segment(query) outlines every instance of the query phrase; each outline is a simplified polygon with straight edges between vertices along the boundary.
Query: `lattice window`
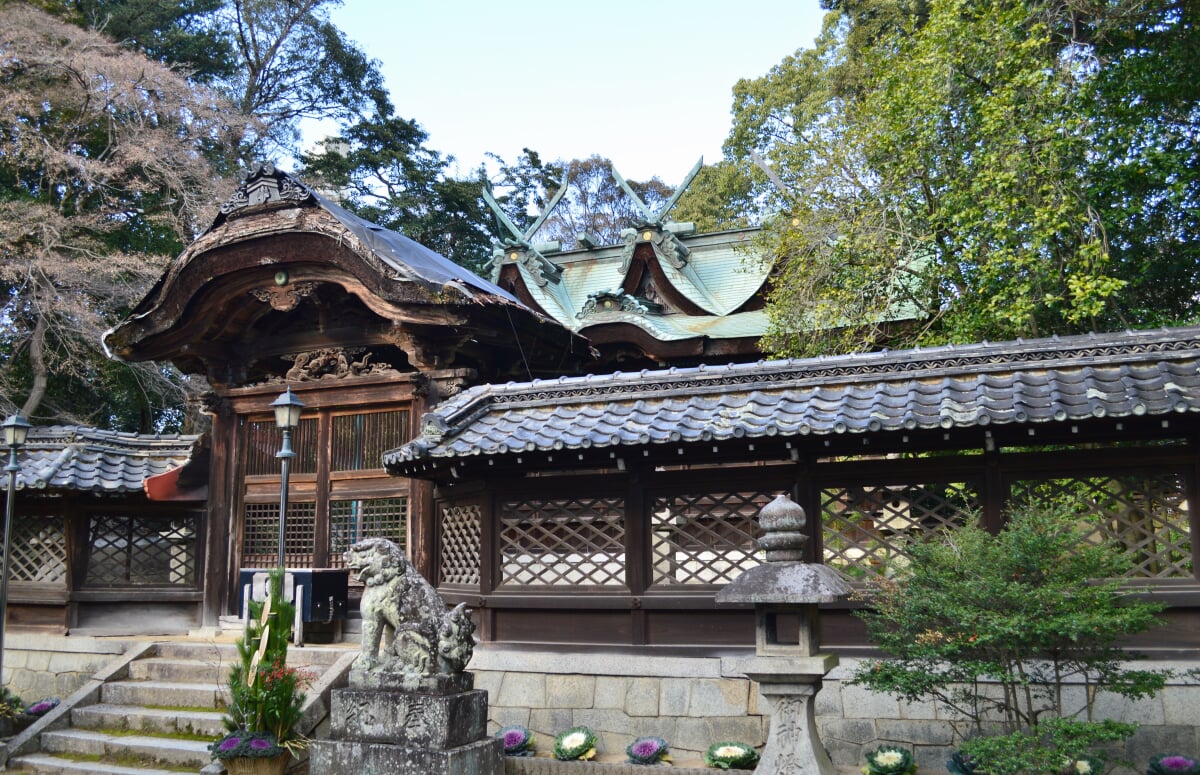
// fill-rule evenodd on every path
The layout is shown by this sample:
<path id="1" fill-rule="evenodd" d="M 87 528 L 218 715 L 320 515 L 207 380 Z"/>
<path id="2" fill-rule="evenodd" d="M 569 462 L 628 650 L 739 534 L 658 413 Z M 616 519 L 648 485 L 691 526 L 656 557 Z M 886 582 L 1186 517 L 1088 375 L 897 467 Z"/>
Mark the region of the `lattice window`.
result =
<path id="1" fill-rule="evenodd" d="M 653 583 L 666 585 L 689 584 L 727 584 L 744 571 L 759 564 L 755 541 L 761 533 L 756 518 L 758 511 L 772 499 L 771 495 L 759 492 L 733 492 L 661 497 L 654 501 L 652 513 L 652 542 Z"/>
<path id="2" fill-rule="evenodd" d="M 332 471 L 374 469 L 381 469 L 383 453 L 409 440 L 409 412 L 405 410 L 396 411 L 337 415 L 332 418 L 332 443 L 330 466 Z"/>
<path id="3" fill-rule="evenodd" d="M 593 498 L 582 497 L 558 500 L 507 501 L 501 508 L 501 583 L 517 585 L 576 586 L 621 586 L 625 585 L 624 502 L 622 498 Z"/>
<path id="4" fill-rule="evenodd" d="M 195 587 L 198 555 L 196 521 L 194 517 L 169 518 L 115 515 L 94 515 L 89 518 L 87 569 L 83 586 L 90 588 L 105 588 L 135 586 L 170 586 Z"/>
<path id="5" fill-rule="evenodd" d="M 279 504 L 254 504 L 245 504 L 244 512 L 242 565 L 247 568 L 275 567 L 278 559 Z M 289 501 L 285 537 L 285 564 L 289 567 L 311 567 L 314 561 L 315 529 L 315 503 Z"/>
<path id="6" fill-rule="evenodd" d="M 58 516 L 32 516 L 14 520 L 10 540 L 10 562 L 11 568 L 10 581 L 25 582 L 66 586 L 67 580 L 67 550 L 64 517 Z"/>
<path id="7" fill-rule="evenodd" d="M 282 433 L 273 420 L 247 422 L 245 453 L 245 472 L 247 476 L 266 475 L 280 476 L 281 471 L 280 461 L 276 456 L 282 446 Z M 317 468 L 317 436 L 318 430 L 316 418 L 301 419 L 298 426 L 292 433 L 292 446 L 297 455 L 292 461 L 290 470 L 294 473 L 315 473 Z"/>
<path id="8" fill-rule="evenodd" d="M 475 504 L 463 505 L 446 505 L 441 508 L 441 541 L 440 584 L 479 585 L 480 579 L 481 523 L 482 519 L 480 507 Z"/>
<path id="9" fill-rule="evenodd" d="M 1156 474 L 1029 480 L 1013 483 L 1012 498 L 1016 501 L 1065 498 L 1078 505 L 1082 514 L 1094 519 L 1089 538 L 1098 543 L 1113 542 L 1122 547 L 1132 566 L 1125 576 L 1131 578 L 1193 578 L 1194 574 L 1188 505 L 1186 499 L 1186 481 L 1183 473 L 1166 472 Z"/>
<path id="10" fill-rule="evenodd" d="M 390 498 L 335 500 L 330 503 L 330 525 L 331 539 L 329 567 L 336 568 L 345 567 L 343 553 L 352 544 L 367 538 L 386 538 L 405 548 L 408 513 L 408 497 Z"/>
<path id="11" fill-rule="evenodd" d="M 856 577 L 887 574 L 889 565 L 904 555 L 904 546 L 913 541 L 924 540 L 942 530 L 960 527 L 978 511 L 979 496 L 972 486 L 964 483 L 939 483 L 921 485 L 865 486 L 824 489 L 821 493 L 824 562 Z"/>

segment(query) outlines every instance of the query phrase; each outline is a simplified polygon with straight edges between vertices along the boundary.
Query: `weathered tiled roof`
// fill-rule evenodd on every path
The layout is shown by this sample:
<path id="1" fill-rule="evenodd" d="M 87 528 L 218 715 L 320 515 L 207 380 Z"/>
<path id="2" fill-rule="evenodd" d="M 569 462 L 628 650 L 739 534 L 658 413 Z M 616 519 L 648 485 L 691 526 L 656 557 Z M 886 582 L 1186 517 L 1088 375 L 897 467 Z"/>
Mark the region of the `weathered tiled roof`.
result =
<path id="1" fill-rule="evenodd" d="M 1089 418 L 1200 412 L 1200 327 L 1195 327 L 827 357 L 546 380 L 474 387 L 424 417 L 422 437 L 384 455 L 384 463 L 392 473 L 412 472 L 417 461 L 557 450 L 665 444 L 770 436 L 798 436 L 1076 421 Z"/>
<path id="2" fill-rule="evenodd" d="M 261 165 L 249 173 L 208 230 L 188 246 L 126 318 L 103 335 L 102 343 L 108 356 L 125 361 L 170 360 L 185 373 L 205 373 L 215 385 L 253 383 L 280 376 L 295 357 L 324 347 L 325 332 L 313 309 L 356 309 L 375 326 L 404 326 L 403 345 L 391 341 L 376 348 L 404 348 L 413 368 L 428 355 L 434 361 L 451 357 L 436 351 L 455 347 L 455 338 L 493 355 L 507 349 L 531 363 L 531 373 L 556 373 L 564 367 L 562 353 L 588 353 L 585 339 L 533 309 L 502 288 L 407 237 L 364 220 L 271 165 Z M 455 352 L 461 365 L 475 369 L 488 359 L 464 345 Z M 504 374 L 514 358 L 486 364 Z M 570 356 L 566 368 L 585 356 Z M 289 318 L 287 326 L 274 321 L 283 315 Z M 342 325 L 363 328 L 358 322 Z"/>
<path id="3" fill-rule="evenodd" d="M 17 489 L 90 491 L 108 493 L 141 492 L 144 479 L 182 466 L 188 459 L 199 436 L 187 435 L 141 435 L 74 426 L 54 426 L 31 428 L 26 444 L 18 450 L 19 471 L 17 477 Z M 7 451 L 1 451 L 7 461 Z"/>

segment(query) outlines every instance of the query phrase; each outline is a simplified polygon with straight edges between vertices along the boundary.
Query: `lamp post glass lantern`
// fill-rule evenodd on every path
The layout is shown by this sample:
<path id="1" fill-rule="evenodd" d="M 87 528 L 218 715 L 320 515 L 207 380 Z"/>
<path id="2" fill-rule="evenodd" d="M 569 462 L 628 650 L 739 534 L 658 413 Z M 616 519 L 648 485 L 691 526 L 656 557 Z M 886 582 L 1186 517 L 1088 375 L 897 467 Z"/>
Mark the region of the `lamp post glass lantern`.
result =
<path id="1" fill-rule="evenodd" d="M 301 412 L 304 406 L 303 402 L 292 393 L 289 386 L 284 394 L 280 395 L 272 404 L 276 424 L 283 432 L 282 446 L 276 457 L 281 460 L 281 485 L 278 542 L 278 567 L 282 573 L 285 567 L 285 537 L 286 515 L 288 504 L 289 477 L 291 460 L 296 457 L 291 441 L 291 432 L 298 426 Z"/>
<path id="2" fill-rule="evenodd" d="M 19 470 L 17 462 L 17 449 L 25 443 L 30 426 L 26 419 L 19 414 L 13 414 L 2 423 L 4 442 L 10 452 L 5 470 L 8 474 L 7 485 L 6 510 L 3 535 L 2 566 L 0 566 L 0 686 L 3 686 L 3 656 L 7 606 L 7 586 L 8 582 L 11 529 L 14 516 L 14 500 L 16 485 L 16 475 Z"/>

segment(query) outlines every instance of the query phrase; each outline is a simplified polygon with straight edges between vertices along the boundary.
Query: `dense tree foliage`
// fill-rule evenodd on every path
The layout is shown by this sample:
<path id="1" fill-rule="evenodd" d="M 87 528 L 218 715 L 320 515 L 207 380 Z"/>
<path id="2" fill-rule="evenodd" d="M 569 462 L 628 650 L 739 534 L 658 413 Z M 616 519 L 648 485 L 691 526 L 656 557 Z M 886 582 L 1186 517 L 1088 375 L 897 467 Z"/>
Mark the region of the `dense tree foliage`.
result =
<path id="1" fill-rule="evenodd" d="M 216 95 L 138 53 L 23 4 L 0 5 L 0 257 L 0 322 L 0 389 L 7 412 L 17 407 L 34 421 L 61 420 L 128 427 L 148 427 L 165 405 L 178 404 L 187 385 L 151 364 L 132 368 L 105 360 L 99 351 L 100 334 L 120 318 L 188 239 L 210 218 L 222 183 L 206 156 L 228 146 L 243 128 L 227 123 L 235 115 Z"/>
<path id="2" fill-rule="evenodd" d="M 725 229 L 740 228 L 759 224 L 760 203 L 755 200 L 753 168 L 733 160 L 726 159 L 714 164 L 703 167 L 679 200 L 670 216 L 670 220 L 694 223 L 700 232 L 711 232 Z"/>
<path id="3" fill-rule="evenodd" d="M 232 42 L 229 36 L 217 23 L 216 15 L 222 7 L 224 0 L 44 0 L 38 3 L 42 8 L 86 29 L 92 29 L 133 50 L 142 52 L 155 61 L 184 68 L 191 79 L 206 83 L 232 76 L 236 67 Z"/>
<path id="4" fill-rule="evenodd" d="M 425 147 L 428 136 L 416 122 L 389 114 L 384 118 L 364 119 L 323 144 L 315 153 L 303 155 L 304 175 L 339 199 L 341 204 L 366 219 L 409 236 L 479 274 L 487 274 L 493 245 L 515 237 L 498 223 L 481 194 L 487 187 L 510 221 L 520 229 L 527 228 L 548 205 L 565 179 L 568 188 L 533 239 L 537 242 L 558 240 L 566 250 L 577 245 L 577 236 L 587 232 L 601 244 L 618 244 L 621 230 L 635 226 L 641 218 L 633 202 L 611 175 L 611 161 L 598 156 L 568 161 L 543 162 L 537 153 L 527 148 L 513 164 L 490 154 L 497 170 L 493 175 L 483 168 L 470 177 L 456 178 L 447 174 L 454 158 Z M 662 205 L 673 191 L 656 178 L 646 182 L 630 181 L 629 185 L 651 210 Z"/>
<path id="5" fill-rule="evenodd" d="M 256 124 L 248 126 L 232 156 L 224 160 L 232 171 L 238 163 L 247 167 L 260 160 L 280 162 L 295 157 L 299 149 L 301 122 L 306 119 L 330 120 L 344 126 L 383 109 L 388 100 L 377 62 L 369 58 L 330 21 L 329 12 L 342 0 L 34 0 L 43 9 L 84 28 L 94 30 L 157 61 L 178 67 L 190 80 L 208 85 L 223 94 L 242 115 L 255 118 Z"/>
<path id="6" fill-rule="evenodd" d="M 794 354 L 858 348 L 878 343 L 883 322 L 896 317 L 915 317 L 921 325 L 890 329 L 891 343 L 967 341 L 1177 323 L 1193 320 L 1200 309 L 1200 143 L 1200 65 L 1195 4 L 1179 1 L 1075 0 L 824 0 L 831 12 L 815 47 L 787 58 L 764 77 L 735 86 L 734 127 L 725 150 L 739 172 L 715 189 L 736 193 L 732 180 L 752 188 L 741 200 L 782 211 L 771 223 L 772 246 L 784 259 L 772 299 L 772 350 Z M 776 181 L 749 163 L 758 153 Z"/>
<path id="7" fill-rule="evenodd" d="M 0 234 L 4 241 L 4 312 L 0 320 L 0 384 L 8 408 L 19 407 L 36 421 L 82 422 L 134 430 L 173 428 L 186 419 L 182 401 L 198 388 L 169 367 L 119 364 L 103 357 L 99 335 L 139 299 L 173 256 L 208 224 L 208 213 L 231 189 L 237 169 L 258 159 L 284 160 L 298 151 L 300 121 L 309 118 L 330 119 L 348 125 L 389 106 L 377 66 L 330 23 L 328 12 L 339 0 L 39 0 L 3 4 L 3 124 L 0 128 Z"/>
<path id="8" fill-rule="evenodd" d="M 329 20 L 329 9 L 340 4 L 340 0 L 226 0 L 218 16 L 223 30 L 231 37 L 236 56 L 232 76 L 220 85 L 244 115 L 256 117 L 266 129 L 265 133 L 245 139 L 241 161 L 247 164 L 258 159 L 279 160 L 298 151 L 300 124 L 303 119 L 330 119 L 345 127 L 367 116 L 390 114 L 390 106 L 378 67 Z"/>

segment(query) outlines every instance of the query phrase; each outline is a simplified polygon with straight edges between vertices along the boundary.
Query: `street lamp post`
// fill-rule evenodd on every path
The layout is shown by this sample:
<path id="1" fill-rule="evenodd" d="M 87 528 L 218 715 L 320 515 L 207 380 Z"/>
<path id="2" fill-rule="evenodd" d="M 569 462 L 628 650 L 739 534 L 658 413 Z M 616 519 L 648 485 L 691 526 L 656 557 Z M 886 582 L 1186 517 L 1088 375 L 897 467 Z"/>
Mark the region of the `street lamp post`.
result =
<path id="1" fill-rule="evenodd" d="M 2 424 L 4 442 L 10 452 L 5 470 L 8 474 L 6 512 L 4 524 L 2 566 L 0 570 L 0 687 L 3 687 L 3 663 L 4 641 L 7 607 L 7 587 L 8 583 L 11 528 L 14 516 L 14 500 L 16 485 L 16 475 L 20 468 L 17 462 L 17 449 L 25 443 L 31 425 L 19 413 L 8 417 Z"/>
<path id="2" fill-rule="evenodd" d="M 291 442 L 291 433 L 298 425 L 304 404 L 291 392 L 289 386 L 284 394 L 280 395 L 272 404 L 275 414 L 276 425 L 283 431 L 282 447 L 275 457 L 281 459 L 281 484 L 278 544 L 278 567 L 282 576 L 285 566 L 285 531 L 289 484 L 290 466 L 291 460 L 296 457 Z"/>

